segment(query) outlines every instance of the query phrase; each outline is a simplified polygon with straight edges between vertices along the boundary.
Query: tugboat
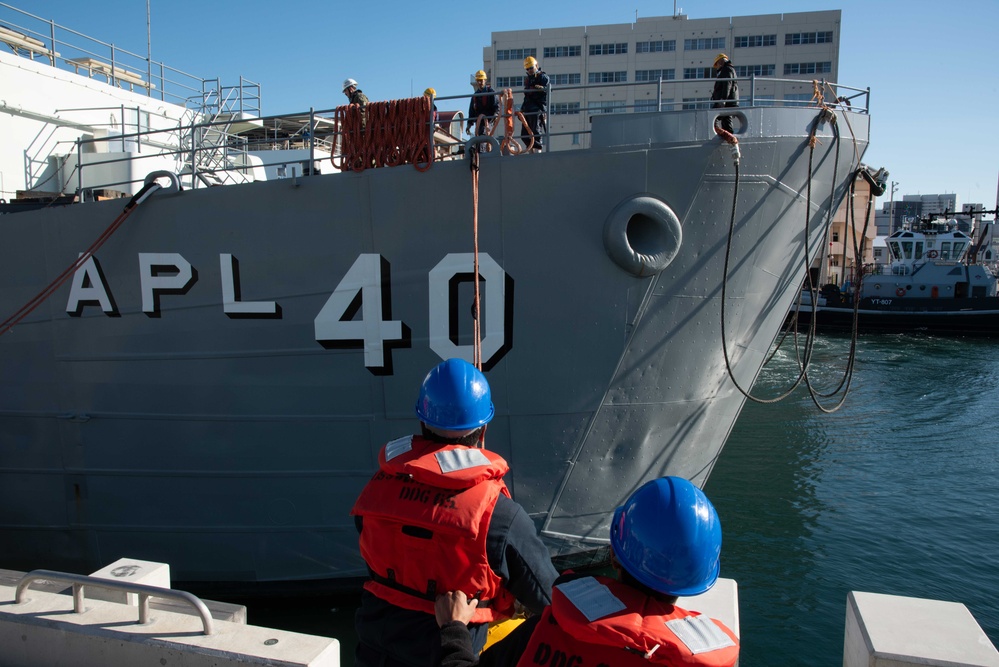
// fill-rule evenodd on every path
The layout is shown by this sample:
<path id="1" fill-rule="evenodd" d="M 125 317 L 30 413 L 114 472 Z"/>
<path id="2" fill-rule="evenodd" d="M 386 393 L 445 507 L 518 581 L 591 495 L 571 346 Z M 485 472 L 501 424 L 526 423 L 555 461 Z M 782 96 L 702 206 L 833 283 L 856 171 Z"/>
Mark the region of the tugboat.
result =
<path id="1" fill-rule="evenodd" d="M 840 286 L 833 284 L 822 286 L 813 309 L 806 289 L 800 306 L 792 309 L 792 316 L 797 309 L 799 326 L 808 325 L 815 313 L 818 330 L 853 329 L 855 306 L 857 330 L 862 333 L 923 331 L 942 334 L 967 335 L 999 335 L 999 300 L 996 275 L 986 266 L 977 262 L 982 244 L 958 228 L 957 219 L 945 218 L 913 222 L 886 238 L 890 264 L 865 265 L 859 278 Z"/>

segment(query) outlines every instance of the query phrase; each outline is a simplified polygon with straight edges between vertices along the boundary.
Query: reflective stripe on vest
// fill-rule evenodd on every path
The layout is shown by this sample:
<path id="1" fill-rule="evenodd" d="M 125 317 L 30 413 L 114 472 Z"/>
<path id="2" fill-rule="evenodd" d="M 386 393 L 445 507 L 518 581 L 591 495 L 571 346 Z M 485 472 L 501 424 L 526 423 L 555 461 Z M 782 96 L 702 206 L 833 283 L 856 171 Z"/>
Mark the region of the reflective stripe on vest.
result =
<path id="1" fill-rule="evenodd" d="M 449 450 L 436 452 L 434 456 L 437 460 L 443 474 L 465 470 L 476 467 L 489 465 L 490 461 L 480 449 L 453 449 Z"/>
<path id="2" fill-rule="evenodd" d="M 387 461 L 389 461 L 400 455 L 404 454 L 412 450 L 413 435 L 409 435 L 392 441 L 385 445 L 385 457 Z"/>

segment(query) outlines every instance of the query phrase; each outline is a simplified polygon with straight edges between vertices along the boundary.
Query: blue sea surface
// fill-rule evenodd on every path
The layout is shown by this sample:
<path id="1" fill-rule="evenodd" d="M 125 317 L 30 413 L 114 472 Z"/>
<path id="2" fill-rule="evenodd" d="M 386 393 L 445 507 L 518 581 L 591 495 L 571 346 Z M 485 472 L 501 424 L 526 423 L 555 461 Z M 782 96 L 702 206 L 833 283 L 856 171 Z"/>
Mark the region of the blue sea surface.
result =
<path id="1" fill-rule="evenodd" d="M 844 407 L 830 415 L 820 412 L 804 387 L 773 406 L 748 402 L 705 488 L 719 512 L 723 526 L 722 576 L 736 579 L 739 585 L 743 667 L 781 664 L 842 665 L 847 593 L 852 590 L 959 602 L 966 605 L 993 643 L 999 643 L 999 572 L 994 555 L 999 551 L 999 447 L 995 432 L 999 402 L 999 341 L 900 335 L 860 337 L 851 389 Z M 849 338 L 819 337 L 809 376 L 818 393 L 828 393 L 844 377 Z M 774 397 L 795 377 L 796 357 L 788 342 L 759 377 L 752 394 Z M 824 405 L 834 406 L 833 398 L 817 399 Z"/>

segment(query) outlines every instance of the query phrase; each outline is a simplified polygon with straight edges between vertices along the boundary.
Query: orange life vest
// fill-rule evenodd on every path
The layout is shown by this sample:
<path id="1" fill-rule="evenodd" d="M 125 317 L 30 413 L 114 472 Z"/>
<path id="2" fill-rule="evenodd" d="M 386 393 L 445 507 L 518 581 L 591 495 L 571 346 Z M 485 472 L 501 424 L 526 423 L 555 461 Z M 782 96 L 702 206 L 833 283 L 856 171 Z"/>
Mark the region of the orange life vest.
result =
<path id="1" fill-rule="evenodd" d="M 563 667 L 619 667 L 661 665 L 700 665 L 714 667 L 729 667 L 737 662 L 739 651 L 738 641 L 732 631 L 719 621 L 654 599 L 631 587 L 606 577 L 583 577 L 554 587 L 552 605 L 546 607 L 516 667 L 558 666 Z"/>
<path id="2" fill-rule="evenodd" d="M 359 547 L 371 575 L 364 588 L 380 598 L 402 608 L 433 614 L 436 595 L 459 589 L 480 601 L 472 623 L 485 623 L 512 615 L 514 599 L 502 586 L 502 581 L 489 566 L 486 547 L 488 529 L 498 495 L 510 495 L 502 478 L 510 469 L 503 458 L 487 450 L 459 445 L 442 445 L 418 436 L 408 436 L 388 443 L 379 454 L 380 469 L 363 489 L 350 514 L 364 517 Z"/>

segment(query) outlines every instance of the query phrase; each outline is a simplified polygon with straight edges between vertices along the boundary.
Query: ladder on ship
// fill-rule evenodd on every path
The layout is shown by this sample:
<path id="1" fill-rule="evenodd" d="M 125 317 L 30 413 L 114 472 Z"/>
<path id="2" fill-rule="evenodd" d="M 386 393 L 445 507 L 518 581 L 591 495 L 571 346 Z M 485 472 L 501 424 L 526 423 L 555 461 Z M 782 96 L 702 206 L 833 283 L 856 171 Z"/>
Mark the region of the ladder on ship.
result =
<path id="1" fill-rule="evenodd" d="M 246 144 L 233 130 L 233 125 L 249 114 L 259 118 L 259 86 L 241 79 L 240 86 L 222 87 L 218 79 L 207 79 L 202 81 L 202 90 L 196 111 L 202 122 L 192 125 L 190 133 L 184 137 L 184 152 L 190 156 L 186 173 L 207 186 L 250 182 L 254 180 L 249 171 L 251 166 L 241 145 Z"/>

